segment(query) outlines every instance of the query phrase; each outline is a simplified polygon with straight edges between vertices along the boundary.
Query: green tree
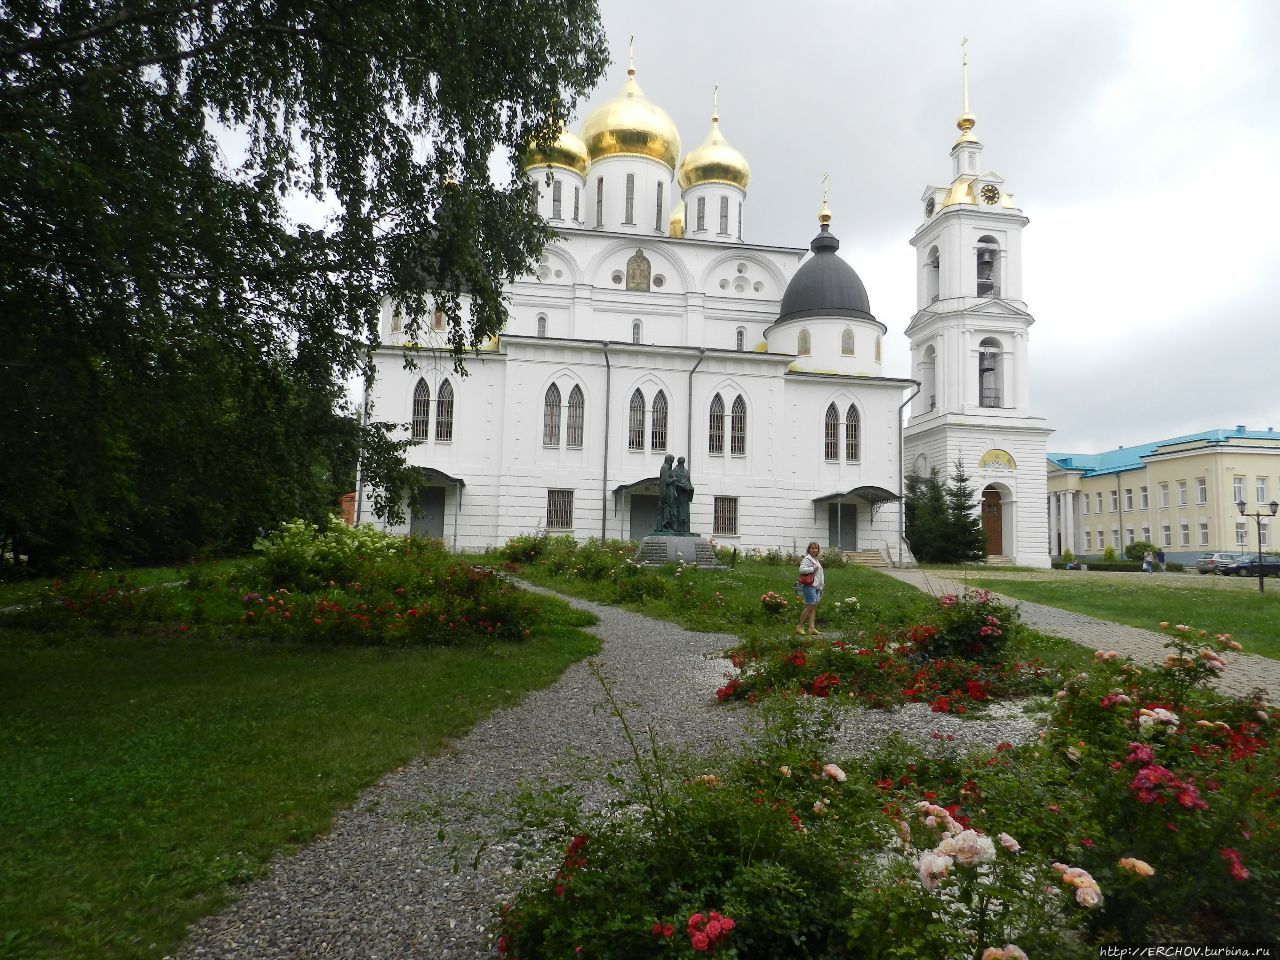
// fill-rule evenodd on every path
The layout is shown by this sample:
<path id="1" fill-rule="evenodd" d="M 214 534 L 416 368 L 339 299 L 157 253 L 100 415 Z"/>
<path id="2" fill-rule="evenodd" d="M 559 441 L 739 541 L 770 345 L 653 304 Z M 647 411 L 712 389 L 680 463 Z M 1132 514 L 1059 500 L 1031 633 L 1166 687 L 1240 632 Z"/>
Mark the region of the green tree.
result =
<path id="1" fill-rule="evenodd" d="M 906 538 L 917 561 L 929 563 L 947 562 L 945 555 L 947 512 L 945 493 L 943 485 L 935 468 L 927 478 L 914 473 L 907 477 L 905 495 L 905 522 Z"/>
<path id="2" fill-rule="evenodd" d="M 572 105 L 598 78 L 606 59 L 595 0 L 495 0 L 482 4 L 440 0 L 224 0 L 174 2 L 12 0 L 0 6 L 0 400 L 0 553 L 28 554 L 38 566 L 62 557 L 158 558 L 202 546 L 244 546 L 256 530 L 292 513 L 315 517 L 350 480 L 359 448 L 369 481 L 389 485 L 385 507 L 393 514 L 408 473 L 388 423 L 361 424 L 342 406 L 346 381 L 355 374 L 370 376 L 383 298 L 403 304 L 410 338 L 437 308 L 446 315 L 456 362 L 505 323 L 502 284 L 528 270 L 550 234 L 532 207 L 533 189 L 520 175 L 495 186 L 489 173 L 491 155 L 504 157 L 514 175 L 526 144 L 551 139 Z M 286 214 L 284 198 L 299 194 L 330 201 L 337 213 L 327 223 L 295 224 Z"/>
<path id="3" fill-rule="evenodd" d="M 951 563 L 976 562 L 984 560 L 986 556 L 985 539 L 978 513 L 976 494 L 970 484 L 970 478 L 965 474 L 962 461 L 957 459 L 946 487 L 947 521 L 947 550 Z"/>

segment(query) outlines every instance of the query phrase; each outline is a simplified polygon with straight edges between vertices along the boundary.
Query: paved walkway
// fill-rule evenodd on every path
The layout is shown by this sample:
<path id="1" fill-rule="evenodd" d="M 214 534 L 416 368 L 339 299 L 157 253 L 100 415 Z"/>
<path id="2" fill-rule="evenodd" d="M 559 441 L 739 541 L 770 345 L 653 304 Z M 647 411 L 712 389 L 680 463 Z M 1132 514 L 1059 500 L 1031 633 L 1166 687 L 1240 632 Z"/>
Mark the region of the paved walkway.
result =
<path id="1" fill-rule="evenodd" d="M 1162 662 L 1169 652 L 1163 645 L 1168 638 L 1159 632 L 1137 628 L 1003 595 L 997 594 L 1005 601 L 1018 605 L 1023 622 L 1037 630 L 1072 641 L 1091 649 L 1114 650 L 1139 662 Z M 1223 691 L 1235 695 L 1246 695 L 1258 688 L 1265 690 L 1271 703 L 1280 700 L 1280 661 L 1243 653 L 1230 653 L 1224 657 L 1227 667 L 1216 686 Z M 965 590 L 965 584 L 933 572 L 916 568 L 900 569 L 885 568 L 882 572 L 935 596 Z"/>

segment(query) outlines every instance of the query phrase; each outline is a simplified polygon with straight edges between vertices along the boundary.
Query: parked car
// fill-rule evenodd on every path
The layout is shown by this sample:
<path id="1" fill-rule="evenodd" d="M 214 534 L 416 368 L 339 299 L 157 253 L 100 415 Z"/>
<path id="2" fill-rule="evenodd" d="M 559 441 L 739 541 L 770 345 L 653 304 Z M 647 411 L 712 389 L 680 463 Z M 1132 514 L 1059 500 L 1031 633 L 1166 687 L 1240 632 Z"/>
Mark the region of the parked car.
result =
<path id="1" fill-rule="evenodd" d="M 1200 574 L 1204 575 L 1218 572 L 1219 567 L 1224 564 L 1228 564 L 1240 558 L 1242 554 L 1227 552 L 1215 552 L 1205 554 L 1196 561 L 1195 567 Z"/>
<path id="2" fill-rule="evenodd" d="M 1257 554 L 1243 556 L 1231 563 L 1222 565 L 1217 571 L 1222 575 L 1227 576 L 1256 577 L 1260 575 L 1280 577 L 1280 556 L 1268 554 L 1263 554 L 1260 559 Z"/>

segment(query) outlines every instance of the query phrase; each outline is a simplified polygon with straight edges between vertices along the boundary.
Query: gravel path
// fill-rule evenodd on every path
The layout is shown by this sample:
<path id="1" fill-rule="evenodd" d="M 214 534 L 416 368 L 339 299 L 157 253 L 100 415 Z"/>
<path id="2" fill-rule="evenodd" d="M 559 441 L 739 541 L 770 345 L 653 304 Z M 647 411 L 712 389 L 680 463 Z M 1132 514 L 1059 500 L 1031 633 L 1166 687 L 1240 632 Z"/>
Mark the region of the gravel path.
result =
<path id="1" fill-rule="evenodd" d="M 474 958 L 493 956 L 493 908 L 518 887 L 517 845 L 502 835 L 513 824 L 500 793 L 519 782 L 573 785 L 592 802 L 602 801 L 608 793 L 602 774 L 614 761 L 629 755 L 622 732 L 586 662 L 571 666 L 554 685 L 484 719 L 446 755 L 421 758 L 385 776 L 346 811 L 338 814 L 331 832 L 295 854 L 275 860 L 265 878 L 247 885 L 233 906 L 192 926 L 177 958 L 359 958 L 365 960 Z M 718 655 L 736 641 L 728 634 L 695 633 L 635 613 L 570 599 L 601 620 L 592 630 L 603 640 L 598 661 L 635 728 L 650 727 L 659 744 L 706 750 L 743 741 L 753 710 L 716 704 L 713 692 L 731 666 Z M 1025 740 L 1033 735 L 1034 721 L 1015 705 L 1004 705 L 981 721 L 931 714 L 925 705 L 915 705 L 890 713 L 856 713 L 845 725 L 834 755 L 864 752 L 895 729 L 922 741 L 933 731 L 953 735 L 963 746 Z M 483 836 L 491 845 L 474 864 L 468 854 L 455 867 L 459 839 Z"/>
<path id="2" fill-rule="evenodd" d="M 1000 595 L 1002 599 L 1019 607 L 1022 621 L 1037 630 L 1075 642 L 1090 649 L 1113 650 L 1138 662 L 1162 662 L 1169 651 L 1163 645 L 1168 638 L 1159 632 L 1137 628 L 1007 596 Z M 1237 696 L 1246 695 L 1259 688 L 1265 690 L 1271 703 L 1280 700 L 1280 661 L 1243 653 L 1234 653 L 1226 656 L 1227 667 L 1216 686 L 1223 691 Z M 919 568 L 892 569 L 886 568 L 882 572 L 936 596 L 966 589 L 961 582 Z"/>

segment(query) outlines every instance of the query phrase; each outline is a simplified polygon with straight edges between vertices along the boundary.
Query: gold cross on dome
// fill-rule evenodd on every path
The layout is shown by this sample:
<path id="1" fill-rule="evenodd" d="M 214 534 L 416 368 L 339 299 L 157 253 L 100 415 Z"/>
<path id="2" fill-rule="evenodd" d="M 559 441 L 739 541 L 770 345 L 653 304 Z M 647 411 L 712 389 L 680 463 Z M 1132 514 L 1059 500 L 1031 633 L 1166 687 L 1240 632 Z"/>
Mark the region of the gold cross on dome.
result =
<path id="1" fill-rule="evenodd" d="M 829 173 L 824 171 L 821 179 L 821 183 L 823 187 L 823 204 L 826 205 L 828 201 L 828 185 Z"/>

